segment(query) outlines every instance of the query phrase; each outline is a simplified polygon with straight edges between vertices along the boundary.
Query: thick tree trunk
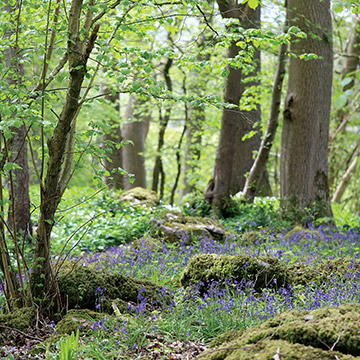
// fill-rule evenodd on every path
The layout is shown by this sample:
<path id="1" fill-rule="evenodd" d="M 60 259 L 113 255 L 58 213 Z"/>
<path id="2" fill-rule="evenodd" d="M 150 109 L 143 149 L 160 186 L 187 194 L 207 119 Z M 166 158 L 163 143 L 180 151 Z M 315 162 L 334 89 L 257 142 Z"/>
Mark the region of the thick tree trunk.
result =
<path id="1" fill-rule="evenodd" d="M 259 82 L 258 74 L 260 70 L 260 50 L 254 50 L 253 59 L 254 70 L 246 76 L 244 75 L 241 67 L 228 66 L 229 73 L 227 77 L 224 98 L 224 102 L 236 106 L 232 108 L 224 108 L 222 117 L 219 143 L 215 160 L 213 186 L 208 188 L 206 192 L 206 197 L 213 202 L 215 211 L 220 215 L 224 199 L 237 192 L 243 189 L 247 174 L 253 163 L 253 152 L 259 148 L 261 139 L 260 140 L 259 126 L 254 127 L 255 124 L 259 124 L 261 117 L 260 105 L 256 104 L 254 110 L 244 111 L 240 109 L 240 100 L 245 89 L 258 86 Z M 239 19 L 241 26 L 246 29 L 255 28 L 259 28 L 260 24 L 260 7 L 253 11 L 248 5 L 239 5 L 233 1 L 222 1 L 218 0 L 219 9 L 223 18 L 232 18 Z M 227 51 L 227 58 L 230 60 L 236 58 L 239 53 L 242 49 L 233 41 Z M 243 140 L 244 136 L 253 130 L 257 133 L 249 139 Z M 254 78 L 251 81 L 247 80 L 248 76 Z M 266 185 L 266 176 L 264 176 L 264 182 Z M 266 186 L 268 192 L 270 186 Z"/>
<path id="2" fill-rule="evenodd" d="M 124 180 L 124 185 L 125 191 L 139 186 L 145 188 L 146 188 L 146 183 L 145 152 L 145 145 L 146 131 L 150 117 L 143 101 L 134 98 L 135 95 L 131 94 L 128 103 L 125 115 L 126 121 L 122 126 L 122 133 L 124 141 L 130 140 L 133 144 L 128 144 L 123 147 L 123 169 L 129 173 L 135 175 L 135 179 L 132 184 L 126 176 Z"/>
<path id="3" fill-rule="evenodd" d="M 247 202 L 252 203 L 259 190 L 258 187 L 266 167 L 272 145 L 275 138 L 276 132 L 278 125 L 278 120 L 280 109 L 281 99 L 283 80 L 285 75 L 287 44 L 284 43 L 280 46 L 277 66 L 273 84 L 271 104 L 269 117 L 266 130 L 259 149 L 258 153 L 247 178 L 245 184 L 243 191 L 243 195 Z M 287 20 L 286 18 L 284 30 L 286 31 L 287 27 Z"/>
<path id="4" fill-rule="evenodd" d="M 55 213 L 64 191 L 63 185 L 60 181 L 66 146 L 72 123 L 78 112 L 80 106 L 79 102 L 81 87 L 85 76 L 87 61 L 92 50 L 99 30 L 99 25 L 95 25 L 89 40 L 83 51 L 79 51 L 82 47 L 80 39 L 80 18 L 82 7 L 82 0 L 73 0 L 71 6 L 69 17 L 69 25 L 68 30 L 69 36 L 68 43 L 69 65 L 69 73 L 70 77 L 64 106 L 54 130 L 53 135 L 48 143 L 49 156 L 44 184 L 41 191 L 41 198 L 40 213 L 38 225 L 34 264 L 30 279 L 30 283 L 33 296 L 36 301 L 41 304 L 46 303 L 51 303 L 54 297 L 58 295 L 57 283 L 52 267 L 50 256 L 50 237 L 54 222 Z M 60 304 L 58 303 L 58 311 L 60 311 Z"/>
<path id="5" fill-rule="evenodd" d="M 331 99 L 333 61 L 332 42 L 332 30 L 330 8 L 330 0 L 317 1 L 303 0 L 288 0 L 289 16 L 289 26 L 296 26 L 309 35 L 306 39 L 297 39 L 291 43 L 290 51 L 296 55 L 307 53 L 316 53 L 320 58 L 306 61 L 294 57 L 290 57 L 288 90 L 284 110 L 284 121 L 282 135 L 281 162 L 281 194 L 283 209 L 285 213 L 289 211 L 301 212 L 306 208 L 313 210 L 315 216 L 331 216 L 331 209 L 328 186 L 328 145 Z"/>

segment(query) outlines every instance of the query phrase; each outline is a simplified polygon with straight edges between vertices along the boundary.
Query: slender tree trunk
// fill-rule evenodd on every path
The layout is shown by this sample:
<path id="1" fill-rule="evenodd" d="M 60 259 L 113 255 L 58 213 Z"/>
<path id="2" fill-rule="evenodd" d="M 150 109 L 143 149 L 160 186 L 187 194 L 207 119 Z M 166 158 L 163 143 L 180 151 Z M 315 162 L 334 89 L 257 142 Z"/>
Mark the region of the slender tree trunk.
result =
<path id="1" fill-rule="evenodd" d="M 243 193 L 244 198 L 249 202 L 252 203 L 258 190 L 262 176 L 263 176 L 275 136 L 278 125 L 278 120 L 280 109 L 282 89 L 283 82 L 285 75 L 287 45 L 288 44 L 284 43 L 280 46 L 277 66 L 272 91 L 272 96 L 269 119 L 268 118 L 267 128 L 263 138 L 256 158 L 253 164 L 244 186 Z M 287 27 L 287 20 L 286 18 L 284 30 L 286 31 Z"/>
<path id="2" fill-rule="evenodd" d="M 358 144 L 356 153 L 355 154 L 353 160 L 350 165 L 346 170 L 341 180 L 336 189 L 332 199 L 333 202 L 340 203 L 344 193 L 349 184 L 351 180 L 352 175 L 355 173 L 357 164 L 360 157 L 360 145 Z"/>
<path id="3" fill-rule="evenodd" d="M 80 18 L 83 0 L 73 0 L 71 6 L 69 14 L 69 24 L 68 29 L 69 37 L 68 42 L 69 66 L 69 82 L 64 106 L 54 130 L 52 138 L 48 142 L 49 156 L 44 184 L 41 190 L 41 201 L 36 244 L 34 264 L 30 279 L 30 283 L 34 299 L 41 304 L 45 301 L 51 303 L 54 297 L 58 298 L 58 291 L 57 284 L 52 267 L 50 256 L 50 238 L 52 229 L 54 225 L 54 219 L 57 208 L 63 194 L 64 188 L 60 182 L 67 141 L 71 131 L 71 126 L 75 116 L 77 115 L 80 105 L 79 103 L 80 93 L 86 71 L 87 61 L 92 50 L 96 39 L 99 28 L 98 23 L 94 27 L 92 33 L 84 48 L 80 40 Z M 58 303 L 58 310 L 60 311 L 60 304 Z"/>
<path id="4" fill-rule="evenodd" d="M 281 189 L 282 207 L 285 214 L 289 211 L 302 212 L 305 208 L 312 209 L 315 216 L 332 216 L 328 186 L 328 146 L 331 98 L 333 61 L 332 42 L 332 31 L 330 7 L 330 0 L 317 1 L 303 0 L 288 0 L 289 26 L 296 26 L 309 35 L 306 39 L 297 39 L 291 43 L 290 52 L 299 55 L 304 53 L 313 53 L 318 55 L 319 59 L 305 61 L 294 57 L 290 57 L 288 89 L 284 110 L 284 121 L 282 135 L 281 160 Z"/>
<path id="5" fill-rule="evenodd" d="M 198 168 L 198 164 L 201 154 L 201 149 L 202 135 L 205 122 L 205 110 L 203 106 L 193 106 L 188 109 L 186 106 L 186 125 L 186 130 L 185 134 L 186 142 L 182 168 L 182 185 L 180 191 L 180 200 L 187 194 L 196 190 Z M 206 92 L 207 85 L 204 79 L 198 71 L 194 71 L 190 77 L 184 78 L 183 85 L 183 91 L 185 95 L 187 92 L 187 82 L 192 93 L 194 93 L 196 97 L 202 97 Z M 205 43 L 211 39 L 210 37 L 203 34 L 198 40 L 198 50 L 197 61 L 201 62 L 210 60 L 210 53 L 205 53 L 204 49 Z M 212 22 L 212 17 L 207 21 Z"/>
<path id="6" fill-rule="evenodd" d="M 115 120 L 110 116 L 107 121 L 109 125 L 110 129 L 105 133 L 103 137 L 104 147 L 110 149 L 106 156 L 104 160 L 104 166 L 106 170 L 110 173 L 110 176 L 105 176 L 105 184 L 116 189 L 124 189 L 124 178 L 122 174 L 115 169 L 123 168 L 123 157 L 121 143 L 123 139 L 119 122 L 120 112 L 119 94 L 118 93 L 114 95 L 109 94 L 104 97 L 109 103 L 113 105 L 116 111 L 118 120 Z M 102 92 L 106 93 L 107 89 L 102 85 Z"/>
<path id="7" fill-rule="evenodd" d="M 28 235 L 32 235 L 32 228 L 30 214 L 29 181 L 29 176 L 26 137 L 26 129 L 24 125 L 19 126 L 21 127 L 11 130 L 16 133 L 10 143 L 11 145 L 8 151 L 12 154 L 8 160 L 20 166 L 12 172 L 13 183 L 9 187 L 9 198 L 10 202 L 14 202 L 13 206 L 9 206 L 8 223 L 11 229 L 15 231 L 17 235 L 21 235 L 25 239 L 29 239 Z M 9 87 L 19 87 L 23 81 L 24 71 L 20 49 L 15 45 L 9 46 L 5 51 L 6 64 L 8 76 L 7 81 Z M 5 37 L 9 39 L 15 34 L 16 28 L 16 24 L 12 22 L 11 27 L 5 34 Z M 18 5 L 10 6 L 7 2 L 4 8 L 10 14 L 17 10 Z M 14 119 L 17 115 L 14 112 L 12 116 Z"/>
<path id="8" fill-rule="evenodd" d="M 356 76 L 355 72 L 360 62 L 359 57 L 360 59 L 360 17 L 357 17 L 356 21 L 352 30 L 349 41 L 347 47 L 347 55 L 345 58 L 344 66 L 341 75 L 342 80 L 347 77 L 351 77 L 351 82 L 344 86 L 343 90 L 345 91 L 354 87 Z"/>
<path id="9" fill-rule="evenodd" d="M 159 133 L 157 150 L 157 154 L 155 159 L 155 163 L 153 171 L 153 175 L 152 190 L 157 192 L 159 185 L 159 179 L 161 175 L 160 192 L 160 198 L 163 198 L 165 179 L 165 175 L 163 167 L 162 158 L 162 151 L 164 144 L 165 137 L 165 133 L 168 123 L 170 119 L 171 111 L 171 105 L 166 105 L 165 112 L 164 116 L 161 116 L 161 108 L 160 111 L 160 126 Z M 168 92 L 172 92 L 172 84 L 169 72 L 173 62 L 173 59 L 169 58 L 165 64 L 163 72 Z"/>
<path id="10" fill-rule="evenodd" d="M 351 102 L 348 97 L 346 104 L 341 108 L 337 110 L 333 119 L 334 126 L 331 126 L 335 129 L 330 136 L 330 144 L 329 149 L 330 153 L 329 166 L 329 187 L 332 188 L 336 180 L 339 176 L 340 171 L 343 171 L 342 160 L 337 151 L 336 150 L 336 140 L 338 135 L 342 133 L 345 134 L 347 125 L 354 114 L 359 108 L 359 94 L 357 94 Z M 346 55 L 344 62 L 343 69 L 341 73 L 341 81 L 348 77 L 351 81 L 342 88 L 344 92 L 354 87 L 356 76 L 356 71 L 359 65 L 360 51 L 360 18 L 358 17 L 351 32 L 346 51 Z"/>
<path id="11" fill-rule="evenodd" d="M 257 104 L 253 110 L 245 111 L 241 111 L 240 100 L 245 89 L 254 88 L 259 87 L 260 56 L 260 50 L 254 50 L 253 57 L 254 70 L 247 76 L 243 75 L 242 67 L 228 66 L 229 73 L 227 77 L 224 98 L 225 103 L 236 106 L 232 108 L 224 108 L 222 117 L 219 143 L 216 156 L 214 170 L 214 178 L 211 186 L 207 188 L 206 197 L 213 202 L 215 212 L 219 215 L 226 204 L 226 198 L 235 193 L 243 189 L 246 180 L 245 176 L 250 169 L 253 163 L 253 152 L 259 148 L 260 142 L 259 123 L 261 119 L 261 115 L 260 106 Z M 232 0 L 227 1 L 223 0 L 218 0 L 219 9 L 223 18 L 229 18 L 238 19 L 242 27 L 246 29 L 255 28 L 259 28 L 260 24 L 260 6 L 253 10 L 246 4 L 239 4 Z M 231 61 L 236 58 L 242 49 L 238 46 L 236 41 L 233 41 L 227 51 L 227 58 Z M 244 136 L 254 129 L 257 133 L 249 139 L 243 140 Z M 264 182 L 266 185 L 266 176 L 264 176 Z M 267 181 L 267 190 L 269 190 L 269 185 Z"/>
<path id="12" fill-rule="evenodd" d="M 180 199 L 189 193 L 193 192 L 196 188 L 196 181 L 192 181 L 192 177 L 196 175 L 198 169 L 198 165 L 197 163 L 200 158 L 201 154 L 201 148 L 203 125 L 205 121 L 205 112 L 203 108 L 199 107 L 193 107 L 190 111 L 190 115 L 188 123 L 187 123 L 185 135 L 186 139 L 186 146 L 183 165 L 182 170 L 183 178 L 182 182 L 182 186 L 180 190 Z"/>
<path id="13" fill-rule="evenodd" d="M 124 141 L 131 141 L 133 144 L 127 144 L 123 149 L 123 168 L 130 174 L 134 174 L 135 178 L 132 184 L 126 176 L 124 180 L 124 187 L 126 191 L 135 187 L 141 187 L 146 188 L 145 148 L 146 132 L 150 118 L 148 110 L 145 103 L 137 98 L 135 100 L 135 95 L 131 93 L 125 115 L 126 122 L 122 126 L 122 132 Z"/>

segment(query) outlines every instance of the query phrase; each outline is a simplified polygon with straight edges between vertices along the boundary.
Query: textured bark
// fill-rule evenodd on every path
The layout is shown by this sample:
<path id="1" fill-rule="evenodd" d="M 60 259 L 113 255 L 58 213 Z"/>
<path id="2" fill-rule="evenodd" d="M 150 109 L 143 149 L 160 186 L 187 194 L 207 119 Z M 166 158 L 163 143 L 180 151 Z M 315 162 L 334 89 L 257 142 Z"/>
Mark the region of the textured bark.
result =
<path id="1" fill-rule="evenodd" d="M 80 93 L 86 70 L 86 64 L 95 42 L 99 28 L 99 24 L 95 26 L 85 48 L 82 52 L 79 51 L 82 47 L 79 28 L 80 24 L 80 18 L 82 7 L 82 0 L 73 0 L 69 14 L 69 25 L 68 29 L 69 37 L 67 46 L 69 57 L 69 82 L 64 106 L 54 130 L 53 135 L 48 143 L 49 156 L 44 184 L 41 193 L 41 202 L 35 253 L 35 264 L 30 279 L 31 289 L 35 300 L 41 304 L 45 300 L 51 302 L 54 296 L 58 294 L 57 283 L 54 275 L 50 258 L 50 237 L 54 222 L 55 213 L 62 196 L 63 187 L 60 182 L 62 166 L 64 159 L 66 145 L 73 120 L 77 113 L 79 108 L 79 101 Z M 58 310 L 60 311 L 60 304 L 58 303 Z"/>
<path id="2" fill-rule="evenodd" d="M 313 209 L 315 216 L 331 216 L 331 208 L 328 187 L 328 146 L 331 98 L 333 61 L 332 40 L 332 30 L 330 8 L 330 1 L 288 0 L 289 16 L 289 26 L 295 25 L 308 34 L 307 39 L 294 39 L 291 44 L 290 51 L 297 55 L 304 53 L 314 53 L 322 58 L 306 61 L 290 57 L 288 89 L 284 110 L 284 121 L 282 135 L 281 160 L 281 194 L 284 212 L 291 211 L 302 211 L 306 208 Z M 314 33 L 316 37 L 312 36 L 310 32 Z"/>
<path id="3" fill-rule="evenodd" d="M 125 191 L 139 186 L 145 188 L 146 188 L 146 179 L 145 156 L 144 157 L 145 149 L 145 141 L 147 125 L 150 120 L 150 116 L 144 102 L 139 100 L 137 97 L 135 100 L 135 95 L 131 93 L 125 115 L 126 121 L 122 126 L 122 133 L 124 141 L 130 140 L 134 144 L 128 144 L 123 147 L 123 169 L 129 173 L 135 175 L 135 180 L 132 184 L 125 176 L 124 183 Z"/>
<path id="4" fill-rule="evenodd" d="M 182 168 L 182 185 L 180 189 L 180 200 L 187 194 L 196 190 L 196 181 L 194 177 L 197 177 L 198 169 L 198 161 L 201 155 L 201 149 L 202 135 L 205 122 L 205 109 L 201 106 L 193 106 L 188 109 L 186 106 L 186 127 L 185 134 L 186 142 Z M 206 94 L 207 88 L 206 82 L 198 71 L 194 71 L 188 79 L 184 79 L 183 86 L 184 95 L 187 93 L 187 82 L 190 82 L 189 87 L 196 97 L 200 98 Z M 198 50 L 197 61 L 201 62 L 210 60 L 210 52 L 206 53 L 203 48 L 207 41 L 211 40 L 211 37 L 202 34 L 198 40 Z M 208 22 L 212 23 L 212 18 L 208 18 Z"/>
<path id="5" fill-rule="evenodd" d="M 160 188 L 160 199 L 164 198 L 163 197 L 165 180 L 165 173 L 163 168 L 162 157 L 162 151 L 164 144 L 165 137 L 165 133 L 168 123 L 170 119 L 171 111 L 171 104 L 166 105 L 165 112 L 164 116 L 161 115 L 161 108 L 160 111 L 160 124 L 158 140 L 157 153 L 155 160 L 155 163 L 153 171 L 153 175 L 152 190 L 157 192 L 158 190 L 160 177 L 161 177 Z M 172 92 L 172 84 L 169 72 L 174 60 L 169 58 L 165 64 L 163 72 L 168 92 Z"/>
<path id="6" fill-rule="evenodd" d="M 119 122 L 110 117 L 107 121 L 110 127 L 110 129 L 105 133 L 103 137 L 104 143 L 106 148 L 110 148 L 111 152 L 107 153 L 104 163 L 105 168 L 112 176 L 105 176 L 105 184 L 116 189 L 124 189 L 124 178 L 122 174 L 115 169 L 123 168 L 123 153 L 123 148 L 119 146 L 123 139 Z M 105 96 L 106 100 L 113 105 L 120 118 L 120 113 L 119 94 L 112 95 L 110 94 Z M 106 92 L 106 88 L 102 88 L 102 93 Z"/>
<path id="7" fill-rule="evenodd" d="M 287 44 L 283 43 L 280 47 L 279 52 L 278 62 L 274 79 L 271 102 L 270 112 L 266 130 L 259 149 L 258 153 L 247 178 L 245 184 L 243 191 L 243 196 L 248 202 L 252 203 L 259 190 L 258 188 L 262 177 L 266 167 L 272 145 L 275 138 L 276 132 L 278 125 L 278 120 L 280 109 L 282 89 L 283 82 L 285 75 L 286 60 Z M 287 19 L 285 22 L 285 31 L 287 27 Z"/>
<path id="8" fill-rule="evenodd" d="M 260 67 L 260 50 L 255 50 L 253 57 L 254 69 L 252 73 L 245 75 L 241 68 L 228 67 L 229 73 L 227 77 L 224 98 L 224 102 L 237 106 L 231 109 L 224 108 L 222 117 L 219 143 L 215 160 L 213 186 L 208 188 L 206 192 L 206 197 L 213 202 L 215 211 L 220 213 L 225 198 L 243 189 L 246 180 L 245 176 L 250 169 L 253 163 L 253 151 L 258 149 L 260 145 L 260 138 L 259 127 L 254 128 L 254 124 L 260 121 L 261 117 L 260 105 L 257 105 L 255 109 L 250 111 L 242 111 L 239 107 L 240 100 L 243 94 L 244 90 L 252 86 L 259 86 L 259 81 L 257 77 Z M 232 18 L 239 19 L 241 26 L 246 29 L 255 28 L 259 28 L 260 24 L 260 7 L 253 11 L 248 5 L 236 4 L 238 3 L 233 1 L 222 1 L 218 0 L 219 9 L 223 18 Z M 227 51 L 227 59 L 234 59 L 242 49 L 233 41 Z M 252 130 L 257 131 L 256 135 L 244 141 L 241 139 Z M 245 81 L 248 76 L 256 78 L 250 81 Z M 266 176 L 264 176 L 264 182 L 266 185 Z M 269 190 L 269 186 L 265 187 Z"/>
<path id="9" fill-rule="evenodd" d="M 8 223 L 10 228 L 25 239 L 32 234 L 32 228 L 30 214 L 29 183 L 29 176 L 26 137 L 26 129 L 24 125 L 11 129 L 15 134 L 11 140 L 9 148 L 11 155 L 8 160 L 17 164 L 21 167 L 12 172 L 13 183 L 9 185 L 9 200 L 14 202 L 13 207 L 9 206 Z M 6 64 L 8 71 L 7 84 L 12 87 L 17 87 L 23 82 L 24 72 L 23 64 L 21 61 L 22 56 L 15 43 L 14 46 L 10 46 L 5 50 Z M 15 24 L 11 24 L 12 28 L 5 33 L 5 37 L 9 39 L 15 32 Z M 10 13 L 16 11 L 17 6 L 14 7 L 7 4 L 3 9 Z M 16 113 L 13 113 L 13 118 L 17 117 Z"/>
<path id="10" fill-rule="evenodd" d="M 205 110 L 201 107 L 194 107 L 190 109 L 190 114 L 188 122 L 187 122 L 185 134 L 186 138 L 186 145 L 183 165 L 182 170 L 183 178 L 182 182 L 182 186 L 180 190 L 180 199 L 189 193 L 193 192 L 196 188 L 196 184 L 192 183 L 188 174 L 195 175 L 198 167 L 197 162 L 200 158 L 201 154 L 201 146 L 203 126 L 205 122 Z"/>

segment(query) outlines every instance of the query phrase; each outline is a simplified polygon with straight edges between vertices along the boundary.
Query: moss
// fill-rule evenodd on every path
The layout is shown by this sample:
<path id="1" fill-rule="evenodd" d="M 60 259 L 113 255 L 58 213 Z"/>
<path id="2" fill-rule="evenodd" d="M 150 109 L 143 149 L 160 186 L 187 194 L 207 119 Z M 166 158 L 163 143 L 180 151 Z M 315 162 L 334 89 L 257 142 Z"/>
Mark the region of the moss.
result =
<path id="1" fill-rule="evenodd" d="M 267 339 L 254 344 L 245 345 L 235 350 L 209 350 L 202 355 L 201 359 L 206 360 L 272 360 L 276 358 L 275 355 L 278 354 L 278 359 L 285 360 L 327 360 L 331 359 L 352 360 L 358 359 L 360 358 L 349 355 L 345 355 L 336 351 L 328 351 L 299 344 L 293 344 L 286 341 Z M 226 345 L 223 347 L 233 347 L 232 343 Z"/>
<path id="2" fill-rule="evenodd" d="M 59 336 L 67 334 L 70 335 L 73 331 L 76 332 L 80 328 L 81 332 L 86 333 L 90 333 L 94 322 L 103 319 L 105 315 L 104 313 L 99 313 L 86 309 L 82 310 L 76 309 L 72 309 L 59 321 L 56 327 L 56 331 Z"/>
<path id="3" fill-rule="evenodd" d="M 25 307 L 26 308 L 17 309 L 10 313 L 6 314 L 0 314 L 0 325 L 1 325 L 17 329 L 22 331 L 26 331 L 32 324 L 35 319 L 36 313 L 35 308 Z M 0 327 L 0 333 L 5 330 Z"/>
<path id="4" fill-rule="evenodd" d="M 277 348 L 280 347 L 280 352 L 286 354 L 285 349 L 289 348 L 288 359 L 327 359 L 334 358 L 336 353 L 340 359 L 352 359 L 353 357 L 342 355 L 345 354 L 356 356 L 360 356 L 360 304 L 347 304 L 339 307 L 332 307 L 303 312 L 289 311 L 277 316 L 273 319 L 267 321 L 260 325 L 254 326 L 245 331 L 237 338 L 229 342 L 217 343 L 220 347 L 228 347 L 228 350 L 211 353 L 203 359 L 251 359 L 250 355 L 254 356 L 254 351 L 259 351 L 259 356 L 265 357 L 255 357 L 261 359 L 272 359 L 268 353 L 267 358 L 264 351 L 271 348 L 272 356 L 276 354 Z M 270 341 L 279 341 L 280 339 L 282 346 L 277 345 L 272 349 Z M 313 357 L 306 357 L 310 346 L 318 351 L 311 351 Z M 330 347 L 334 347 L 334 351 L 329 351 Z M 286 344 L 295 344 L 295 346 Z M 286 357 L 279 356 L 282 359 Z"/>
<path id="5" fill-rule="evenodd" d="M 297 263 L 289 265 L 288 269 L 290 281 L 289 282 L 293 285 L 301 285 L 305 286 L 314 283 L 315 285 L 319 285 L 330 280 L 336 276 L 337 281 L 345 281 L 354 273 L 358 275 L 360 274 L 360 261 L 349 257 L 339 258 L 325 261 L 324 263 L 318 266 L 314 267 L 301 263 Z"/>
<path id="6" fill-rule="evenodd" d="M 213 340 L 211 341 L 210 346 L 211 347 L 216 347 L 228 342 L 232 341 L 238 338 L 243 334 L 245 330 L 234 330 L 219 335 Z"/>
<path id="7" fill-rule="evenodd" d="M 288 282 L 287 267 L 277 259 L 272 257 L 262 257 L 256 258 L 246 255 L 238 255 L 234 256 L 210 254 L 198 254 L 191 259 L 188 265 L 182 273 L 180 279 L 182 286 L 187 287 L 192 284 L 202 282 L 204 285 L 203 290 L 205 290 L 209 282 L 214 281 L 222 282 L 226 279 L 233 279 L 240 282 L 244 279 L 254 283 L 254 287 L 258 290 L 274 284 L 273 280 L 276 279 L 277 286 L 286 286 Z"/>
<path id="8" fill-rule="evenodd" d="M 141 249 L 145 247 L 145 248 L 154 249 L 158 249 L 162 247 L 162 244 L 160 240 L 155 238 L 148 237 L 144 237 L 144 238 L 134 240 L 134 241 L 129 244 L 131 248 L 136 249 Z"/>
<path id="9" fill-rule="evenodd" d="M 300 225 L 296 225 L 292 230 L 287 233 L 285 239 L 288 240 L 291 238 L 295 240 L 302 243 L 304 242 L 308 243 L 309 239 L 313 239 L 314 238 L 319 239 L 320 237 L 319 232 L 315 230 L 307 229 Z"/>
<path id="10" fill-rule="evenodd" d="M 101 303 L 101 309 L 106 312 L 112 313 L 112 301 L 118 299 L 126 302 L 139 303 L 138 295 L 140 291 L 144 291 L 143 296 L 147 298 L 150 303 L 152 299 L 156 299 L 158 294 L 161 290 L 160 286 L 148 280 L 142 280 L 126 276 L 119 273 L 110 274 L 98 271 L 88 266 L 81 266 L 70 262 L 67 266 L 60 270 L 58 277 L 59 288 L 62 296 L 69 309 L 77 308 L 95 310 L 95 306 L 100 302 L 96 293 L 99 287 L 103 292 Z"/>
<path id="11" fill-rule="evenodd" d="M 149 206 L 157 205 L 159 202 L 158 196 L 157 196 L 156 192 L 151 190 L 145 189 L 141 187 L 136 187 L 134 188 L 124 192 L 120 197 L 120 201 L 127 202 L 131 202 L 137 204 L 143 204 Z"/>
<path id="12" fill-rule="evenodd" d="M 241 235 L 241 241 L 242 241 L 248 244 L 254 245 L 266 243 L 267 239 L 263 234 L 264 230 L 255 230 L 253 231 L 249 231 Z"/>
<path id="13" fill-rule="evenodd" d="M 153 236 L 160 236 L 166 243 L 177 243 L 184 240 L 186 244 L 190 244 L 193 239 L 198 239 L 199 237 L 210 238 L 220 241 L 225 240 L 225 230 L 221 224 L 212 219 L 208 218 L 185 216 L 184 214 L 174 211 L 168 211 L 159 219 L 151 221 L 151 227 Z"/>

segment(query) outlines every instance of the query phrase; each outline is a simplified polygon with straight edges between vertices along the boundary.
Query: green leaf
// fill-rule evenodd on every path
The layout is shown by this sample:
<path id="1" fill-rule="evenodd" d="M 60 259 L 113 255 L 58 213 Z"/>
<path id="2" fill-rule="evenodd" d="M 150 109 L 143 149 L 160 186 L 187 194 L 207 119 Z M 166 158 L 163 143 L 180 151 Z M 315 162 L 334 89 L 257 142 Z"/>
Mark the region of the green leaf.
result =
<path id="1" fill-rule="evenodd" d="M 343 88 L 348 85 L 348 84 L 352 82 L 353 79 L 348 77 L 346 78 L 344 78 L 341 82 L 341 84 L 342 88 Z"/>
<path id="2" fill-rule="evenodd" d="M 342 94 L 338 96 L 334 103 L 334 105 L 336 109 L 340 109 L 346 105 L 347 101 L 347 97 L 343 94 Z"/>
<path id="3" fill-rule="evenodd" d="M 123 75 L 127 75 L 132 71 L 130 69 L 126 68 L 124 69 L 122 69 L 121 72 Z"/>
<path id="4" fill-rule="evenodd" d="M 253 9 L 256 9 L 258 7 L 259 3 L 259 1 L 257 0 L 249 0 L 248 3 L 249 7 Z"/>
<path id="5" fill-rule="evenodd" d="M 141 83 L 138 81 L 137 81 L 133 83 L 132 86 L 135 91 L 139 90 L 141 86 Z"/>
<path id="6" fill-rule="evenodd" d="M 344 5 L 340 3 L 336 3 L 332 8 L 332 9 L 335 13 L 339 13 L 339 12 L 343 11 L 344 6 L 342 6 Z"/>
<path id="7" fill-rule="evenodd" d="M 251 131 L 243 136 L 242 141 L 244 141 L 251 138 L 257 134 L 257 131 L 251 130 Z"/>

